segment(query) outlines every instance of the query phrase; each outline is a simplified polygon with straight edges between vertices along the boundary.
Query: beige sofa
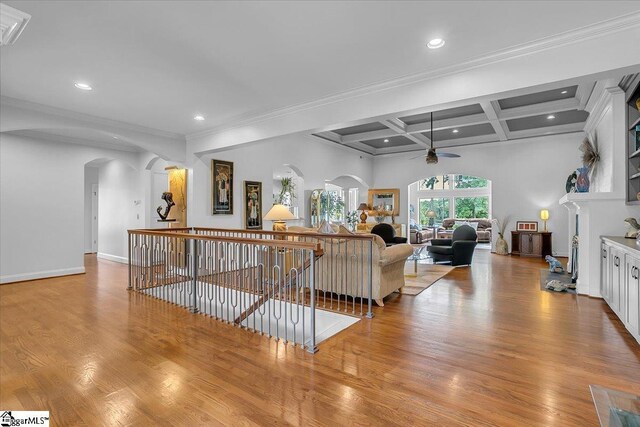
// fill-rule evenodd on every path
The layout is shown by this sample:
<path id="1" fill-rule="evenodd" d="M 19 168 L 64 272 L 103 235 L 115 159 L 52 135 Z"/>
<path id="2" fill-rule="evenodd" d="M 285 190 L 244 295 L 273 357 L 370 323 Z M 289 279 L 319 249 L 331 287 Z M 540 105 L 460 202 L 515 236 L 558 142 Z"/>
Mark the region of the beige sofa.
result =
<path id="1" fill-rule="evenodd" d="M 441 230 L 452 230 L 454 225 L 456 221 L 474 223 L 478 223 L 476 231 L 478 238 L 478 242 L 485 243 L 491 242 L 492 222 L 488 219 L 479 219 L 475 218 L 469 219 L 463 219 L 450 218 L 443 220 Z"/>
<path id="2" fill-rule="evenodd" d="M 355 297 L 368 297 L 368 276 L 369 244 L 361 244 L 362 240 L 348 239 L 348 232 L 327 235 L 331 237 L 347 236 L 345 239 L 335 238 L 328 243 L 323 244 L 324 255 L 318 261 L 319 268 L 317 289 L 328 292 Z M 404 286 L 404 268 L 406 260 L 413 252 L 412 246 L 408 244 L 398 244 L 387 247 L 385 243 L 379 236 L 370 234 L 363 234 L 374 238 L 374 243 L 372 249 L 372 297 L 378 306 L 383 306 L 383 298 Z M 316 229 L 292 226 L 287 231 L 299 233 L 317 233 Z M 322 238 L 318 237 L 317 240 L 322 242 Z"/>

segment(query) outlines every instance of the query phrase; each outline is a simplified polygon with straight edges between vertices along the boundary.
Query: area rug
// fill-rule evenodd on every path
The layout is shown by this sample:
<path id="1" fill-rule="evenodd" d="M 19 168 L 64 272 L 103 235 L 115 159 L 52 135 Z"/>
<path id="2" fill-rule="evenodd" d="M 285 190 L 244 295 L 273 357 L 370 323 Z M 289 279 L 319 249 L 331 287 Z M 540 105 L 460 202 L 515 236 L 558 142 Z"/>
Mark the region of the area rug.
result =
<path id="1" fill-rule="evenodd" d="M 571 284 L 571 275 L 568 273 L 559 273 L 551 272 L 547 269 L 540 269 L 540 284 L 541 290 L 556 293 L 564 293 L 577 294 L 576 289 L 568 289 L 565 291 L 558 292 L 548 289 L 545 287 L 547 283 L 552 280 L 557 280 L 562 283 Z"/>
<path id="2" fill-rule="evenodd" d="M 401 294 L 406 295 L 416 296 L 453 270 L 455 267 L 445 265 L 425 264 L 418 264 L 418 270 L 417 277 L 405 277 L 405 286 L 399 289 Z M 407 269 L 411 269 L 413 273 L 413 262 L 407 264 Z"/>

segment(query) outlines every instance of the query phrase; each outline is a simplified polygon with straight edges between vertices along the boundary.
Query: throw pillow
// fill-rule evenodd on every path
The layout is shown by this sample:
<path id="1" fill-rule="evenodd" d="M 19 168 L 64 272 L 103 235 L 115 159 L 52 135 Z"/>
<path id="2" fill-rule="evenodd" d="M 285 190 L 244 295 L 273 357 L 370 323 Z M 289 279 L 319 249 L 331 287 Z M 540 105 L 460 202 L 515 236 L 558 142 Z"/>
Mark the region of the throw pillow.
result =
<path id="1" fill-rule="evenodd" d="M 467 223 L 466 221 L 456 220 L 453 225 L 453 229 L 455 229 L 464 224 L 468 224 Z"/>
<path id="2" fill-rule="evenodd" d="M 345 225 L 340 225 L 337 234 L 346 234 L 351 235 L 355 234 L 344 226 Z"/>
<path id="3" fill-rule="evenodd" d="M 463 224 L 471 226 L 476 232 L 478 227 L 478 222 L 466 222 Z"/>
<path id="4" fill-rule="evenodd" d="M 318 233 L 325 234 L 335 234 L 336 232 L 331 225 L 325 220 L 324 219 L 318 228 Z"/>

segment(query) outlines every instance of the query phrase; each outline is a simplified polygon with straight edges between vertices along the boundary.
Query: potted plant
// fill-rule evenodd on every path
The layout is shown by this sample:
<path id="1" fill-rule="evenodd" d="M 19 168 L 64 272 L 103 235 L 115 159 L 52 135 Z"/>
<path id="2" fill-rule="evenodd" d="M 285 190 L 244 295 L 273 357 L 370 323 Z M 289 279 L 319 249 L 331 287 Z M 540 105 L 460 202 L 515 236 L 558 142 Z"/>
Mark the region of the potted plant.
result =
<path id="1" fill-rule="evenodd" d="M 278 196 L 277 200 L 278 204 L 281 204 L 285 206 L 291 206 L 293 200 L 296 198 L 295 193 L 295 184 L 293 181 L 292 177 L 283 177 L 280 182 L 281 186 L 281 190 Z"/>
<path id="2" fill-rule="evenodd" d="M 355 231 L 356 227 L 356 225 L 358 222 L 358 212 L 354 210 L 347 213 L 346 217 L 346 221 L 352 231 Z"/>

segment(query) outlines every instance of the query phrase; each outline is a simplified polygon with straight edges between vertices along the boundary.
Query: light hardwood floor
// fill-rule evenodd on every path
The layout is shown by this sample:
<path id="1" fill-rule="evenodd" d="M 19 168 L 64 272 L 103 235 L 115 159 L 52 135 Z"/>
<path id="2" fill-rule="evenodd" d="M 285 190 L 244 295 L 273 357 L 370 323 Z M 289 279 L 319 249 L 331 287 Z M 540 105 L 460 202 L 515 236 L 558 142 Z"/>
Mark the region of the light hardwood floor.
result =
<path id="1" fill-rule="evenodd" d="M 366 319 L 320 345 L 316 355 L 232 327 L 157 300 L 125 291 L 127 266 L 86 257 L 87 274 L 0 286 L 0 409 L 50 410 L 54 425 L 350 425 L 432 425 L 577 426 L 596 425 L 597 420 L 589 392 L 588 384 L 598 384 L 640 394 L 640 348 L 602 300 L 540 291 L 538 271 L 546 265 L 540 260 L 502 257 L 478 251 L 472 268 L 458 268 L 416 297 L 396 294 L 386 299 L 373 320 Z"/>

